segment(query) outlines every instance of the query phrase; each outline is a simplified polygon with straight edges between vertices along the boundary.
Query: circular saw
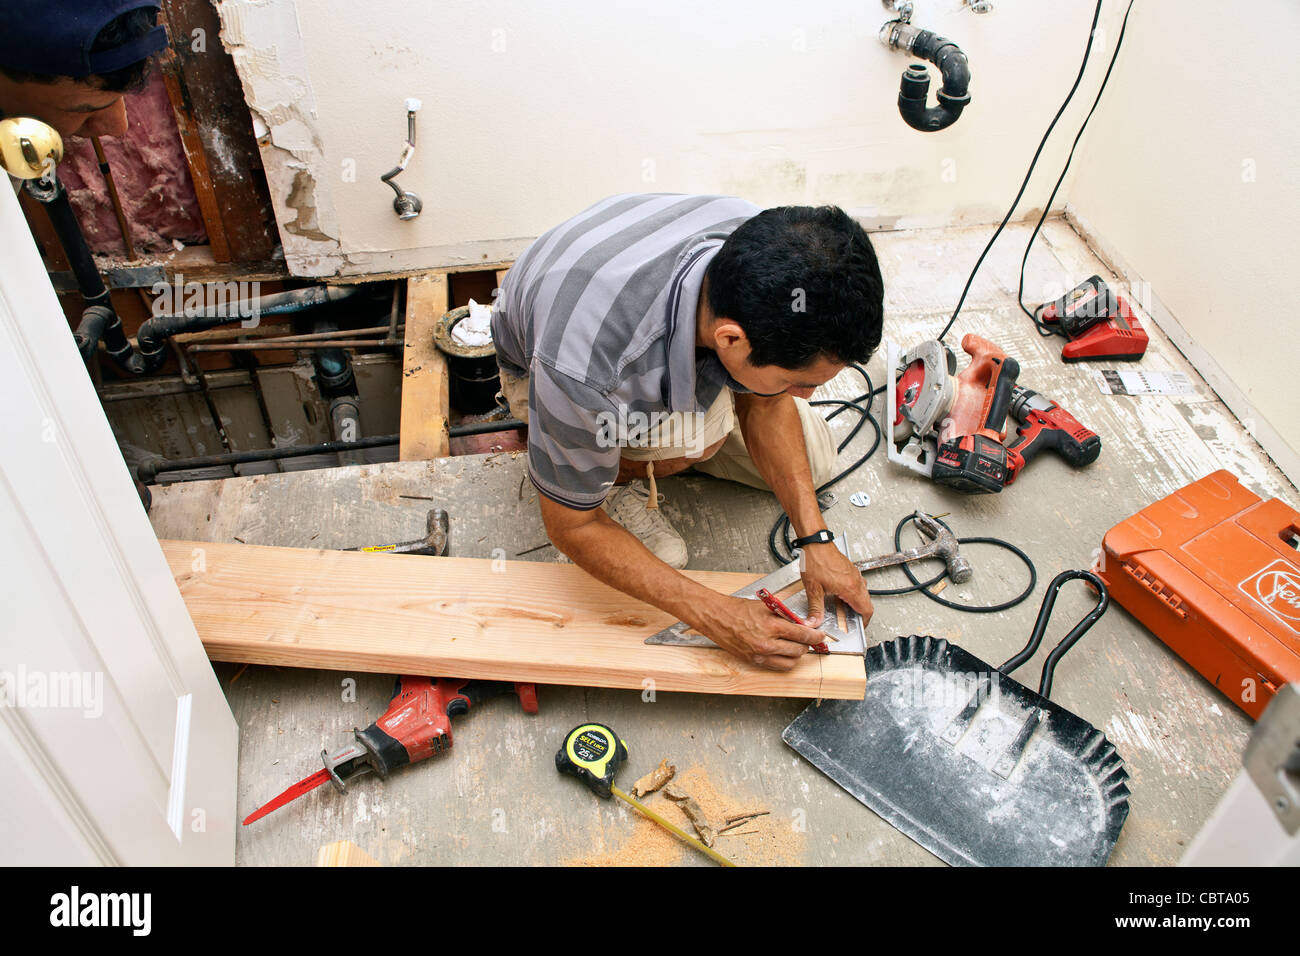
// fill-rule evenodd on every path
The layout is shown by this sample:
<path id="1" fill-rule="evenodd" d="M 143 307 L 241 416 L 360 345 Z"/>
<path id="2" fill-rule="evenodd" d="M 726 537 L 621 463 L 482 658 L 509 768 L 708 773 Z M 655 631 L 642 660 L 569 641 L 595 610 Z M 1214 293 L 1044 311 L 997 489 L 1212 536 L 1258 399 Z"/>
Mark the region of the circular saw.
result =
<path id="1" fill-rule="evenodd" d="M 971 358 L 967 366 L 958 374 L 956 355 L 941 342 L 929 339 L 900 355 L 896 344 L 887 342 L 887 361 L 894 379 L 893 387 L 886 386 L 888 420 L 892 433 L 886 449 L 889 459 L 929 478 L 966 491 L 996 492 L 1009 482 L 1003 428 L 1019 372 L 1018 362 L 988 340 L 970 333 L 962 339 L 962 348 Z"/>
<path id="2" fill-rule="evenodd" d="M 925 341 L 902 355 L 894 343 L 887 342 L 887 362 L 894 378 L 893 387 L 886 387 L 888 424 L 891 430 L 886 447 L 889 459 L 950 488 L 968 492 L 997 492 L 1014 482 L 1018 474 L 1042 449 L 1052 449 L 1075 469 L 1094 462 L 1101 452 L 1101 439 L 1053 401 L 1018 384 L 1019 363 L 989 341 L 970 333 L 962 339 L 962 349 L 971 357 L 968 366 L 958 374 L 956 355 L 938 340 Z M 1005 445 L 1003 427 L 1009 412 L 1017 424 L 1017 439 Z"/>

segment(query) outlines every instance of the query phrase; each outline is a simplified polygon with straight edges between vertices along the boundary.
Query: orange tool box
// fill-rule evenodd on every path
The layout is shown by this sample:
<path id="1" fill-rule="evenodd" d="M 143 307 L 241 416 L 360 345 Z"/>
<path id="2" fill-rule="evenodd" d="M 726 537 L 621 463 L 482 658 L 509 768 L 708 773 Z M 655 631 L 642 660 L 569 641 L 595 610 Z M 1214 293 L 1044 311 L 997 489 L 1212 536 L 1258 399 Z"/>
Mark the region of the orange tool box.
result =
<path id="1" fill-rule="evenodd" d="M 1114 599 L 1247 713 L 1257 718 L 1281 686 L 1300 677 L 1300 513 L 1278 499 L 1263 500 L 1242 486 L 1232 473 L 1222 469 L 1188 485 L 1137 513 L 1106 532 L 1098 571 Z"/>

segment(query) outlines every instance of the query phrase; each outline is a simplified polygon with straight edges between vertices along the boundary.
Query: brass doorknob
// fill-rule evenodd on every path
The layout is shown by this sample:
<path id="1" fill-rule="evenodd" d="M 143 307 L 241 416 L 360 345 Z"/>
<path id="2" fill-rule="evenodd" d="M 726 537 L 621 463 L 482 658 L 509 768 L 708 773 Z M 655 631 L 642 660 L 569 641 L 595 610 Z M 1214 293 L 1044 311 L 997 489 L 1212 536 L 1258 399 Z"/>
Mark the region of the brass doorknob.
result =
<path id="1" fill-rule="evenodd" d="M 20 179 L 35 179 L 47 174 L 63 157 L 63 142 L 61 136 L 54 128 L 39 120 L 28 117 L 13 117 L 0 120 L 0 167 L 13 176 Z"/>

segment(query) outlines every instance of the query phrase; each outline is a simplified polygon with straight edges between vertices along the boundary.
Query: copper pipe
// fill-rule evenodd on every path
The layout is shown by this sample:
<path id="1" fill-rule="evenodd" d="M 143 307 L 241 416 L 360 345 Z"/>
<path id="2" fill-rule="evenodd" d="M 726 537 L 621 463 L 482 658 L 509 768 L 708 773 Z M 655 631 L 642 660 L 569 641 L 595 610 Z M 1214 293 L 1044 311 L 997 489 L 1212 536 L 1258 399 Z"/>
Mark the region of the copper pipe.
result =
<path id="1" fill-rule="evenodd" d="M 358 329 L 351 329 L 312 333 L 304 333 L 261 338 L 259 341 L 271 343 L 278 342 L 283 343 L 304 342 L 362 336 L 389 332 L 389 326 L 376 326 Z M 187 347 L 195 348 L 220 342 L 226 336 L 216 337 L 205 337 L 201 342 L 188 340 L 185 335 L 178 336 Z M 232 329 L 227 331 L 231 340 L 249 334 L 249 330 Z M 197 335 L 201 334 L 206 336 L 210 333 L 189 333 Z M 230 320 L 237 321 L 237 317 Z"/>
<path id="2" fill-rule="evenodd" d="M 398 342 L 398 331 L 400 323 L 401 302 L 402 292 L 406 283 L 394 282 L 389 328 L 387 339 L 393 342 Z"/>
<path id="3" fill-rule="evenodd" d="M 402 342 L 389 342 L 384 339 L 362 339 L 348 340 L 338 339 L 325 341 L 277 340 L 267 340 L 244 342 L 209 344 L 198 344 L 186 346 L 191 353 L 206 352 L 241 351 L 311 350 L 316 349 L 369 347 L 385 347 L 389 348 L 401 346 Z"/>
<path id="4" fill-rule="evenodd" d="M 109 197 L 124 241 L 127 258 L 134 261 L 137 256 L 130 237 L 130 230 L 105 152 L 98 136 L 91 137 L 101 173 L 105 181 Z"/>

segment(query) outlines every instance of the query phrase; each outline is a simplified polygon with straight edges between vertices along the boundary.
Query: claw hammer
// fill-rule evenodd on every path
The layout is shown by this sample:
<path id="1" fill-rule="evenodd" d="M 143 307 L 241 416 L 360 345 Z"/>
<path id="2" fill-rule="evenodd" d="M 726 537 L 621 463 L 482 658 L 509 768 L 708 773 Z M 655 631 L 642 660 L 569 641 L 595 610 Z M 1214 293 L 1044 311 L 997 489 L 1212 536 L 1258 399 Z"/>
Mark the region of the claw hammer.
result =
<path id="1" fill-rule="evenodd" d="M 444 556 L 448 554 L 449 536 L 449 517 L 445 510 L 435 507 L 428 512 L 426 534 L 424 538 L 394 544 L 374 546 L 361 546 L 341 550 L 379 553 L 396 553 Z"/>
<path id="2" fill-rule="evenodd" d="M 959 553 L 959 545 L 955 536 L 936 519 L 918 510 L 914 513 L 914 523 L 925 536 L 931 539 L 930 544 L 854 563 L 856 568 L 862 573 L 881 568 L 931 558 L 939 558 L 945 561 L 949 578 L 956 584 L 966 583 L 972 577 L 973 569 L 968 560 Z"/>

